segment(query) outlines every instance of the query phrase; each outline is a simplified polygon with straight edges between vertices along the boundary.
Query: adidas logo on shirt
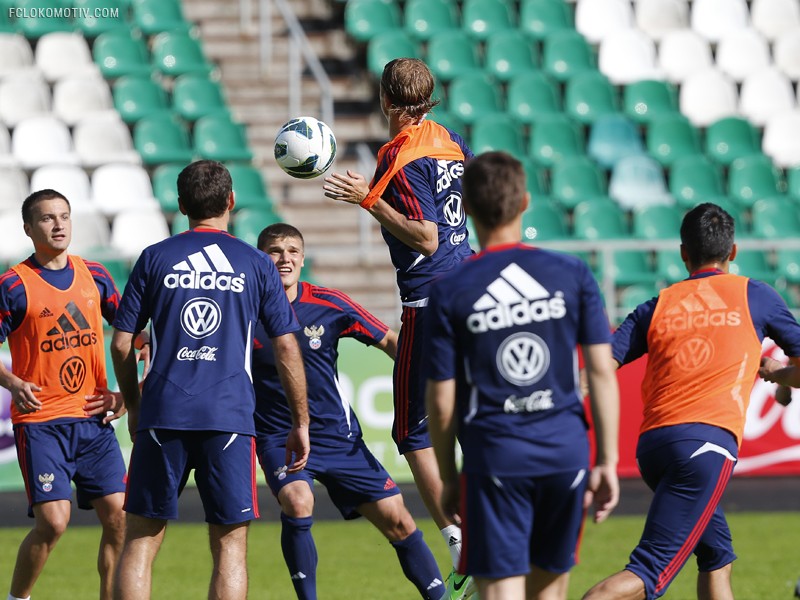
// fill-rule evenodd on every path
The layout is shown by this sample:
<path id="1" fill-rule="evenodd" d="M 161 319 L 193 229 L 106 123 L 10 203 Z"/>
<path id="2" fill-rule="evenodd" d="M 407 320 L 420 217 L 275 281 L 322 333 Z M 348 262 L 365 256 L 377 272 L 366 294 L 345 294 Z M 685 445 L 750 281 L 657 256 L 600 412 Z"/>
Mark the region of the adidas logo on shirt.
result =
<path id="1" fill-rule="evenodd" d="M 179 288 L 186 289 L 231 291 L 238 294 L 244 291 L 245 277 L 243 272 L 237 276 L 233 276 L 234 270 L 228 259 L 220 247 L 216 244 L 205 246 L 202 250 L 189 255 L 187 259 L 173 265 L 173 269 L 179 272 L 167 274 L 164 279 L 164 285 L 171 289 Z"/>
<path id="2" fill-rule="evenodd" d="M 46 307 L 38 314 L 39 318 L 49 317 L 53 317 L 53 313 L 49 310 L 50 309 Z"/>
<path id="3" fill-rule="evenodd" d="M 502 270 L 499 277 L 487 286 L 486 291 L 473 305 L 474 312 L 467 319 L 467 326 L 472 333 L 482 333 L 491 330 L 499 330 L 515 326 L 563 318 L 566 314 L 566 307 L 562 292 L 558 291 L 552 296 L 540 283 L 514 262 Z"/>
<path id="4" fill-rule="evenodd" d="M 731 310 L 725 302 L 713 288 L 708 280 L 704 279 L 698 285 L 696 291 L 690 294 L 673 307 L 666 311 L 664 319 L 658 323 L 657 329 L 659 333 L 665 333 L 671 331 L 681 331 L 693 328 L 736 326 L 741 325 L 741 313 L 737 310 Z"/>
<path id="5" fill-rule="evenodd" d="M 45 353 L 68 350 L 84 346 L 91 346 L 98 343 L 97 335 L 92 329 L 86 318 L 74 302 L 69 302 L 65 307 L 65 312 L 58 317 L 56 325 L 46 332 L 47 338 L 40 343 L 40 350 Z M 38 316 L 54 316 L 46 307 Z"/>

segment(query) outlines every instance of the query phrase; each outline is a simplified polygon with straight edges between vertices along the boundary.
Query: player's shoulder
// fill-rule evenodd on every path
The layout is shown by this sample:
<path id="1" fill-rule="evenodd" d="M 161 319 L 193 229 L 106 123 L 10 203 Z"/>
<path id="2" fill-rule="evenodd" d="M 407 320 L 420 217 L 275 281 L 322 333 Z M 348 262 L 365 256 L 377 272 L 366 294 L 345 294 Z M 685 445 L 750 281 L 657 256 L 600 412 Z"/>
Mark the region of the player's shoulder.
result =
<path id="1" fill-rule="evenodd" d="M 317 285 L 304 281 L 300 283 L 302 289 L 299 298 L 301 303 L 308 303 L 325 304 L 337 309 L 342 310 L 346 308 L 355 306 L 356 304 L 347 294 L 335 288 L 331 288 Z"/>
<path id="2" fill-rule="evenodd" d="M 20 284 L 21 280 L 19 276 L 16 271 L 11 268 L 9 268 L 0 275 L 0 288 L 8 290 Z"/>

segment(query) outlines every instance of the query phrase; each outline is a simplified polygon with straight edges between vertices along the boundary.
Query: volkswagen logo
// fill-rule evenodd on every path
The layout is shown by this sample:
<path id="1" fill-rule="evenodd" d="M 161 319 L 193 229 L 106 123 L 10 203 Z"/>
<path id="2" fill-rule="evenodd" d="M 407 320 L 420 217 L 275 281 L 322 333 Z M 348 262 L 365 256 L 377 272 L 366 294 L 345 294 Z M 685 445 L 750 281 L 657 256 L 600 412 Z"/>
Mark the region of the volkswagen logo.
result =
<path id="1" fill-rule="evenodd" d="M 549 349 L 541 338 L 529 332 L 521 332 L 510 336 L 503 342 L 497 352 L 496 361 L 500 374 L 510 383 L 521 386 L 530 385 L 540 380 L 548 369 L 550 360 Z"/>
<path id="2" fill-rule="evenodd" d="M 218 304 L 213 300 L 209 298 L 202 297 L 200 298 L 195 298 L 186 303 L 181 311 L 181 324 L 185 332 L 192 337 L 196 339 L 201 339 L 211 335 L 219 328 L 221 321 L 221 310 Z"/>
<path id="3" fill-rule="evenodd" d="M 714 348 L 710 341 L 704 337 L 691 337 L 680 344 L 677 349 L 675 356 L 676 363 L 683 371 L 689 371 L 699 369 L 707 365 L 711 360 L 714 354 Z"/>
<path id="4" fill-rule="evenodd" d="M 462 200 L 460 194 L 450 194 L 447 199 L 443 208 L 443 215 L 446 222 L 450 227 L 458 227 L 462 225 L 465 220 L 465 216 L 462 205 Z"/>
<path id="5" fill-rule="evenodd" d="M 86 365 L 82 358 L 74 356 L 67 359 L 61 366 L 59 372 L 59 379 L 62 386 L 68 393 L 72 394 L 78 392 L 82 387 L 86 377 Z"/>

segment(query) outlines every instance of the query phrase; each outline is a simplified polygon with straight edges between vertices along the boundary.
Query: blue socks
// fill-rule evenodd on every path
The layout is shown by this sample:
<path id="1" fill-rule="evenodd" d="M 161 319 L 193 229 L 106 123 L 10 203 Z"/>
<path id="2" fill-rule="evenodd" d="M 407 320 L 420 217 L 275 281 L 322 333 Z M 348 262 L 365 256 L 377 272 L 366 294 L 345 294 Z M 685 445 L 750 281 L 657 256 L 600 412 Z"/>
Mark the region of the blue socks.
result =
<path id="1" fill-rule="evenodd" d="M 396 552 L 404 574 L 416 587 L 425 600 L 441 600 L 444 596 L 446 589 L 440 572 L 432 552 L 424 541 L 422 532 L 418 529 L 405 539 L 397 542 L 391 542 Z"/>
<path id="2" fill-rule="evenodd" d="M 317 596 L 316 583 L 316 573 L 318 557 L 311 531 L 314 517 L 294 518 L 281 513 L 282 530 L 281 535 L 281 545 L 283 553 L 298 599 L 303 600 L 316 600 Z"/>

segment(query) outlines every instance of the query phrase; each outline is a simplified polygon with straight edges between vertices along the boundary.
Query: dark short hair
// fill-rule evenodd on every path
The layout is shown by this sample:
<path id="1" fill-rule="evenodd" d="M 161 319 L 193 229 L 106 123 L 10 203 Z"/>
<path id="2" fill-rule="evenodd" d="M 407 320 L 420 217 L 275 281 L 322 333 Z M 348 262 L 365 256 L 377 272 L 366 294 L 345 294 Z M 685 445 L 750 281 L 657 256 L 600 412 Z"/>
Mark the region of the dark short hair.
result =
<path id="1" fill-rule="evenodd" d="M 33 217 L 33 209 L 39 202 L 54 199 L 62 199 L 66 202 L 71 213 L 71 206 L 68 199 L 62 194 L 50 188 L 36 191 L 32 193 L 23 201 L 21 209 L 23 222 L 31 225 Z"/>
<path id="2" fill-rule="evenodd" d="M 718 205 L 711 203 L 703 203 L 693 208 L 684 216 L 680 230 L 681 242 L 685 249 L 691 266 L 695 267 L 714 262 L 722 262 L 727 261 L 733 249 L 735 230 L 735 225 L 733 217 Z"/>
<path id="3" fill-rule="evenodd" d="M 480 155 L 468 161 L 464 173 L 462 186 L 464 206 L 472 218 L 488 228 L 492 229 L 510 222 L 521 212 L 526 192 L 526 180 L 523 166 L 518 160 L 506 152 L 492 151 Z"/>
<path id="4" fill-rule="evenodd" d="M 257 240 L 257 248 L 264 251 L 273 240 L 290 237 L 300 239 L 304 248 L 304 239 L 302 233 L 295 227 L 286 223 L 275 223 L 263 229 L 260 233 Z"/>
<path id="5" fill-rule="evenodd" d="M 430 70 L 424 62 L 417 58 L 395 58 L 385 65 L 380 82 L 381 88 L 392 104 L 392 110 L 403 114 L 412 119 L 419 119 L 440 102 L 431 98 L 435 87 L 435 80 Z"/>
<path id="6" fill-rule="evenodd" d="M 232 178 L 227 168 L 219 162 L 208 160 L 202 160 L 190 164 L 182 170 L 178 176 L 177 183 L 178 197 L 188 217 L 194 220 L 217 217 L 225 213 L 232 188 Z"/>

